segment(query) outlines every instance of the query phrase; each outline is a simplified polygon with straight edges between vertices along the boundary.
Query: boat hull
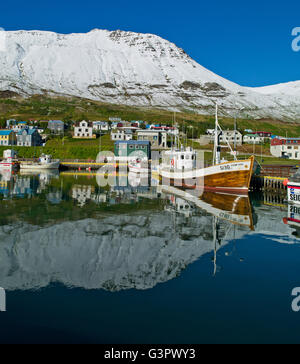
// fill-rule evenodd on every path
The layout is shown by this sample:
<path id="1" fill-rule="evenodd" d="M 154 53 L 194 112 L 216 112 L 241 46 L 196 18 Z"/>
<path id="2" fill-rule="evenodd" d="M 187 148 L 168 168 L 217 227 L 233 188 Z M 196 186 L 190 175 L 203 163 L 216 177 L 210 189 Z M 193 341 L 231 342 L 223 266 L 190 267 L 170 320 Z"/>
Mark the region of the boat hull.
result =
<path id="1" fill-rule="evenodd" d="M 46 164 L 33 163 L 31 164 L 21 163 L 20 165 L 20 169 L 23 170 L 35 171 L 42 170 L 55 170 L 59 169 L 60 163 L 59 161 L 58 161 Z"/>
<path id="2" fill-rule="evenodd" d="M 249 159 L 238 161 L 228 162 L 213 166 L 196 170 L 183 172 L 177 172 L 160 170 L 160 175 L 163 180 L 163 184 L 169 180 L 171 185 L 186 188 L 201 188 L 208 191 L 227 193 L 232 193 L 247 194 L 249 190 L 253 168 L 254 156 Z"/>
<path id="3" fill-rule="evenodd" d="M 300 184 L 299 182 L 295 182 L 289 181 L 287 185 L 288 203 L 295 204 L 300 204 Z"/>
<path id="4" fill-rule="evenodd" d="M 0 162 L 0 171 L 16 171 L 18 167 L 18 165 L 16 163 L 12 162 L 6 162 L 2 161 L 4 162 Z"/>

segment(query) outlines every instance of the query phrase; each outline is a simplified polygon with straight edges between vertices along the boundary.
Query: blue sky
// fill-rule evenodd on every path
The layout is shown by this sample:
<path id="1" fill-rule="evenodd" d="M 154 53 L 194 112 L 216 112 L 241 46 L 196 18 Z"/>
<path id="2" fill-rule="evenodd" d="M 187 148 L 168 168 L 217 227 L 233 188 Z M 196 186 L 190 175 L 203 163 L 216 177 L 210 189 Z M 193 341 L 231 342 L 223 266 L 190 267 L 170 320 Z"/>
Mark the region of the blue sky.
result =
<path id="1" fill-rule="evenodd" d="M 43 1 L 31 0 L 25 1 L 14 0 L 0 4 L 0 26 L 7 30 L 28 29 L 50 30 L 63 33 L 80 32 L 86 32 L 95 28 L 114 30 L 118 29 L 157 34 L 177 44 L 203 66 L 226 78 L 243 85 L 252 86 L 260 86 L 289 81 L 300 80 L 300 52 L 293 52 L 291 46 L 292 39 L 291 32 L 294 27 L 300 27 L 300 2 L 292 0 L 281 2 L 259 0 L 245 1 L 236 1 L 232 0 L 222 1 L 202 1 L 188 0 L 184 1 L 156 0 L 149 1 L 123 0 L 102 1 L 91 0 L 79 1 L 61 0 Z"/>

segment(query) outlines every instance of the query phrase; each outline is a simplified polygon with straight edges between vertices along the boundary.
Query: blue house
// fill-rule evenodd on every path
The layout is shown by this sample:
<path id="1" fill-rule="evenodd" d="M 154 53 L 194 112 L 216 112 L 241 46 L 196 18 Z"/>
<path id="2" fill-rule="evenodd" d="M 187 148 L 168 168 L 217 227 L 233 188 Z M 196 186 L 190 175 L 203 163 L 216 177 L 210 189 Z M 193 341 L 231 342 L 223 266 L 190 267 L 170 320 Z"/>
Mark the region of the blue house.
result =
<path id="1" fill-rule="evenodd" d="M 17 135 L 17 145 L 20 146 L 24 146 L 28 147 L 35 146 L 41 146 L 42 144 L 42 138 L 36 129 L 22 129 L 24 130 L 20 130 Z"/>

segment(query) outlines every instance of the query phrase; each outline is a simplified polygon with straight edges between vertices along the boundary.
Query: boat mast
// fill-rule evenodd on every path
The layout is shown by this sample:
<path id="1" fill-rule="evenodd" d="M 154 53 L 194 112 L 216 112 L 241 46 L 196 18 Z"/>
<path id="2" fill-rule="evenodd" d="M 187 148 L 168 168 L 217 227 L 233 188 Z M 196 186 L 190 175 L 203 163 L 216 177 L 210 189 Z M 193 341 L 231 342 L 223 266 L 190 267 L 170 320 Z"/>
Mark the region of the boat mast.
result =
<path id="1" fill-rule="evenodd" d="M 215 134 L 214 149 L 213 164 L 215 165 L 220 164 L 220 151 L 221 149 L 219 143 L 219 131 L 218 114 L 218 106 L 216 102 L 216 107 L 215 124 Z"/>

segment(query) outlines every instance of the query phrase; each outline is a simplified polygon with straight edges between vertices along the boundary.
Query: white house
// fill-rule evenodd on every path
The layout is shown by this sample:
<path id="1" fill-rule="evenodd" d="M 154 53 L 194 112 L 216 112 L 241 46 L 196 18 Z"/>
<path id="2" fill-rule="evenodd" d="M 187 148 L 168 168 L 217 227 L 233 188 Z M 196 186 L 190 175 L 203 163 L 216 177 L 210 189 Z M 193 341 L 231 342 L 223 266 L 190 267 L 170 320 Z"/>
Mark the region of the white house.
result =
<path id="1" fill-rule="evenodd" d="M 79 126 L 75 126 L 74 129 L 74 134 L 73 138 L 77 138 L 88 139 L 96 138 L 96 135 L 93 134 L 93 126 L 89 123 L 86 121 L 84 120 L 79 123 Z"/>
<path id="2" fill-rule="evenodd" d="M 286 138 L 278 137 L 273 139 L 272 138 L 271 144 L 270 151 L 273 156 L 278 157 L 282 157 L 291 159 L 300 160 L 300 138 Z"/>
<path id="3" fill-rule="evenodd" d="M 233 144 L 235 140 L 237 145 L 242 145 L 243 139 L 242 134 L 238 131 L 230 130 L 226 130 L 228 131 L 222 131 L 221 135 L 220 136 L 220 141 L 221 143 L 225 143 L 227 142 L 231 144 Z"/>
<path id="4" fill-rule="evenodd" d="M 110 127 L 109 129 L 109 123 L 105 121 L 94 121 L 93 124 L 93 129 L 99 131 L 109 131 Z"/>
<path id="5" fill-rule="evenodd" d="M 133 134 L 131 130 L 125 129 L 127 130 L 121 129 L 123 130 L 118 129 L 116 130 L 111 132 L 111 140 L 116 141 L 128 141 L 133 139 Z"/>
<path id="6" fill-rule="evenodd" d="M 207 129 L 206 132 L 207 135 L 214 135 L 215 133 L 215 129 Z"/>
<path id="7" fill-rule="evenodd" d="M 248 134 L 243 137 L 243 142 L 246 144 L 263 144 L 264 142 L 264 137 L 262 137 L 256 134 Z"/>
<path id="8" fill-rule="evenodd" d="M 167 146 L 167 131 L 163 130 L 151 130 L 147 129 L 145 130 L 141 130 L 137 131 L 137 140 L 142 141 L 150 141 L 152 147 L 155 148 L 166 148 Z"/>

